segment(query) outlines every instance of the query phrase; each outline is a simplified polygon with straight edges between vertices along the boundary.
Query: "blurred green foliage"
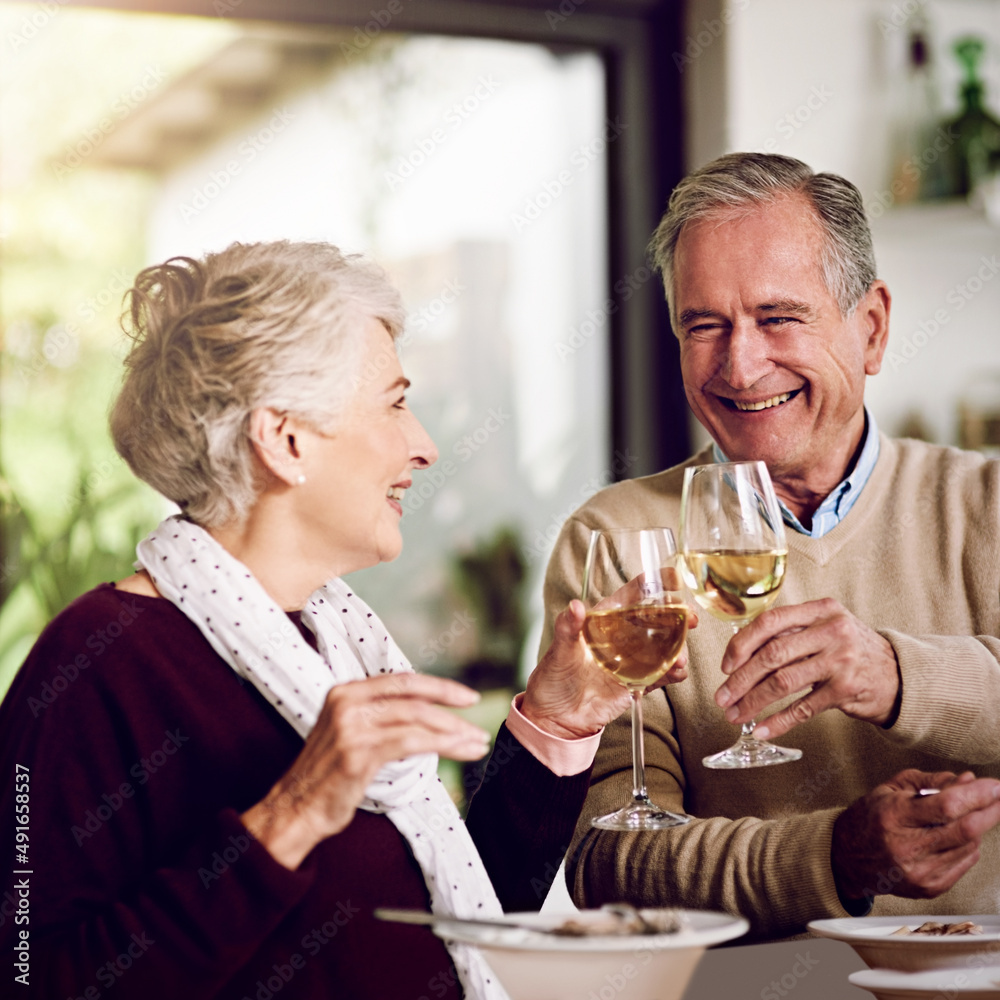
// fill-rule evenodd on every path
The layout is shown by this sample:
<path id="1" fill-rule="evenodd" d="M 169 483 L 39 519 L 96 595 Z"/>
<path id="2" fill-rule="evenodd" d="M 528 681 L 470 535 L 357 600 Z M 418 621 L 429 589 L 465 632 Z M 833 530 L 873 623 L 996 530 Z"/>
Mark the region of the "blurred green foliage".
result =
<path id="1" fill-rule="evenodd" d="M 64 496 L 65 507 L 61 520 L 23 505 L 7 480 L 0 481 L 0 511 L 4 534 L 4 555 L 0 585 L 3 613 L 0 619 L 0 694 L 7 689 L 20 663 L 44 625 L 72 600 L 101 581 L 113 580 L 129 574 L 130 554 L 156 517 L 148 495 L 134 480 L 114 483 L 115 476 L 109 473 L 110 486 L 100 481 L 108 466 L 106 462 L 94 466 L 84 462 L 77 466 L 78 479 L 74 490 Z"/>
<path id="2" fill-rule="evenodd" d="M 118 322 L 123 293 L 146 260 L 146 232 L 157 180 L 148 174 L 96 168 L 83 153 L 97 121 L 136 111 L 128 96 L 142 80 L 168 82 L 236 35 L 236 26 L 221 19 L 197 19 L 74 9 L 54 5 L 48 14 L 36 4 L 0 4 L 0 34 L 5 40 L 5 57 L 0 63 L 0 543 L 0 697 L 44 624 L 73 598 L 100 582 L 129 575 L 136 542 L 163 515 L 166 504 L 133 478 L 111 448 L 106 415 L 120 376 L 123 339 Z"/>
<path id="3" fill-rule="evenodd" d="M 467 605 L 475 622 L 475 657 L 459 666 L 459 678 L 479 690 L 500 687 L 512 688 L 516 685 L 518 665 L 526 631 L 523 587 L 526 581 L 526 568 L 523 557 L 523 542 L 517 527 L 501 526 L 488 538 L 478 541 L 474 547 L 455 553 L 451 567 L 452 587 L 457 599 Z"/>

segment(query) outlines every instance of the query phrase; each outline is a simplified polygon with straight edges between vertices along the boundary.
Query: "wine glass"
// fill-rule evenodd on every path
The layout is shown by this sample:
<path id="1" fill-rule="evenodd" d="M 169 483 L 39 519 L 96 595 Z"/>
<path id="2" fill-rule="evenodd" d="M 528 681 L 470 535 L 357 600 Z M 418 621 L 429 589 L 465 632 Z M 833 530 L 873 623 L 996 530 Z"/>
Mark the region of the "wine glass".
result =
<path id="1" fill-rule="evenodd" d="M 650 801 L 645 786 L 642 699 L 645 690 L 672 667 L 684 647 L 689 611 L 682 598 L 673 533 L 667 528 L 593 530 L 584 571 L 581 597 L 587 611 L 582 634 L 596 662 L 630 692 L 632 707 L 633 788 L 631 803 L 614 813 L 594 818 L 591 824 L 601 829 L 627 831 L 664 829 L 688 823 L 690 817 L 660 808 Z"/>
<path id="2" fill-rule="evenodd" d="M 776 602 L 784 576 L 787 554 L 783 522 L 778 502 L 765 464 L 759 461 L 726 463 L 689 467 L 685 472 L 681 504 L 682 572 L 698 604 L 716 617 L 730 624 L 735 634 Z M 744 724 L 738 740 L 730 749 L 703 758 L 703 764 L 709 768 L 732 769 L 771 765 L 800 759 L 802 750 L 782 747 L 754 737 L 755 720 Z"/>

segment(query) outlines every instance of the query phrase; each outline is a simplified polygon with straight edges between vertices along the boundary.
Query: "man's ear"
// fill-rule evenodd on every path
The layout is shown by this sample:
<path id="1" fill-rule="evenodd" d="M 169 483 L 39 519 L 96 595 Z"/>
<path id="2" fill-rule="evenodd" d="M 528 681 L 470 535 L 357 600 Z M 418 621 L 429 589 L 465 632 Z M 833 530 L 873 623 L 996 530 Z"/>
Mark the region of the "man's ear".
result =
<path id="1" fill-rule="evenodd" d="M 887 346 L 889 334 L 889 320 L 891 308 L 891 296 L 885 281 L 875 280 L 859 306 L 861 310 L 867 336 L 865 347 L 865 371 L 867 375 L 875 375 L 880 371 L 883 357 Z"/>
<path id="2" fill-rule="evenodd" d="M 302 459 L 296 440 L 298 429 L 295 419 L 286 414 L 264 407 L 253 410 L 250 419 L 249 436 L 257 456 L 266 469 L 288 485 L 295 485 L 302 474 Z"/>

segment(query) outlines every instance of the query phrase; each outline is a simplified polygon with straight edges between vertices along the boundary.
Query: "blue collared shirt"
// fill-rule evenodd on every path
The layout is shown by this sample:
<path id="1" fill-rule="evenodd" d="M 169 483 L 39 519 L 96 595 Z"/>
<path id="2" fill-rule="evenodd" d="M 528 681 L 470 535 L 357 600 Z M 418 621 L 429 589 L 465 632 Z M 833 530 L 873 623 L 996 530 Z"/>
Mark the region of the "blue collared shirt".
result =
<path id="1" fill-rule="evenodd" d="M 874 468 L 879 454 L 879 435 L 877 425 L 871 413 L 865 407 L 865 418 L 864 443 L 854 468 L 849 475 L 830 492 L 813 515 L 811 529 L 806 529 L 795 515 L 779 500 L 784 522 L 798 532 L 813 538 L 821 537 L 833 529 L 847 514 L 858 499 Z M 717 444 L 713 444 L 713 461 L 724 462 L 729 461 Z"/>

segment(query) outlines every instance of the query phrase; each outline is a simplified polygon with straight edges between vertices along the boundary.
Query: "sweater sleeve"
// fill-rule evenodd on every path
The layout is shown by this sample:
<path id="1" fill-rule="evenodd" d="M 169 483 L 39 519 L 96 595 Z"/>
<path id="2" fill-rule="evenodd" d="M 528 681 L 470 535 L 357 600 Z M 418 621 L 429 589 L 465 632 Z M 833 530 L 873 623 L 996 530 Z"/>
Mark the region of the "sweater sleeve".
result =
<path id="1" fill-rule="evenodd" d="M 897 590 L 917 609 L 904 626 L 897 614 L 880 620 L 876 614 L 871 623 L 894 648 L 903 680 L 899 718 L 883 735 L 898 746 L 923 751 L 964 766 L 995 764 L 1000 754 L 1000 640 L 1000 463 L 969 452 L 923 447 L 911 442 L 892 446 L 902 456 L 891 494 L 897 533 L 890 541 Z M 908 545 L 908 538 L 920 538 L 920 546 Z"/>
<path id="2" fill-rule="evenodd" d="M 133 706 L 117 687 L 94 675 L 110 663 L 113 652 L 85 667 L 75 659 L 94 626 L 55 628 L 40 640 L 0 709 L 0 729 L 3 733 L 0 846 L 6 863 L 13 857 L 14 772 L 28 773 L 28 836 L 21 876 L 5 863 L 1 896 L 26 888 L 25 923 L 0 916 L 0 948 L 7 970 L 14 947 L 23 948 L 26 930 L 30 959 L 26 995 L 48 998 L 81 997 L 94 1000 L 113 987 L 118 1000 L 185 996 L 186 1000 L 207 1000 L 253 956 L 259 946 L 309 890 L 315 876 L 308 862 L 295 872 L 285 869 L 251 838 L 234 809 L 207 808 L 189 769 L 211 734 L 173 726 L 169 700 L 161 695 L 164 722 L 152 730 L 135 727 Z M 173 816 L 175 831 L 165 837 L 166 816 Z M 131 663 L 132 674 L 143 672 L 142 660 Z"/>
<path id="3" fill-rule="evenodd" d="M 1000 715 L 1000 638 L 989 636 L 912 636 L 886 629 L 878 631 L 893 645 L 899 663 L 903 686 L 900 713 L 894 725 L 885 731 L 886 738 L 897 744 L 968 764 L 987 764 L 1000 760 L 1000 728 L 995 725 Z"/>
<path id="4" fill-rule="evenodd" d="M 307 868 L 292 873 L 280 867 L 263 848 L 251 840 L 235 812 L 223 812 L 199 830 L 181 855 L 116 896 L 102 892 L 72 871 L 68 858 L 50 855 L 32 863 L 60 873 L 73 911 L 54 923 L 44 901 L 30 917 L 30 995 L 47 998 L 69 996 L 100 997 L 106 987 L 117 986 L 115 997 L 142 1000 L 181 996 L 193 1000 L 209 999 L 253 956 L 259 946 L 311 886 L 312 877 Z"/>
<path id="5" fill-rule="evenodd" d="M 467 825 L 505 911 L 534 911 L 540 909 L 567 849 L 588 788 L 590 769 L 568 777 L 560 777 L 551 772 L 511 735 L 505 724 L 500 729 L 480 785 L 470 804 Z"/>
<path id="6" fill-rule="evenodd" d="M 671 906 L 722 911 L 745 916 L 751 923 L 750 938 L 774 938 L 803 932 L 809 919 L 850 916 L 839 900 L 830 863 L 833 824 L 841 809 L 830 809 L 766 820 L 748 816 L 733 820 L 722 817 L 694 818 L 686 825 L 652 834 L 595 830 L 590 827 L 590 816 L 612 811 L 627 802 L 631 791 L 631 734 L 628 714 L 606 726 L 584 807 L 567 860 L 567 880 L 574 902 L 585 908 L 626 899 L 635 905 Z M 661 691 L 646 697 L 646 782 L 651 800 L 668 809 L 684 813 L 684 778 L 680 752 L 670 726 L 670 714 Z"/>

